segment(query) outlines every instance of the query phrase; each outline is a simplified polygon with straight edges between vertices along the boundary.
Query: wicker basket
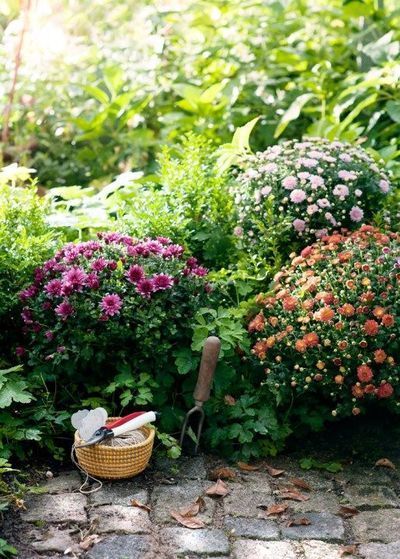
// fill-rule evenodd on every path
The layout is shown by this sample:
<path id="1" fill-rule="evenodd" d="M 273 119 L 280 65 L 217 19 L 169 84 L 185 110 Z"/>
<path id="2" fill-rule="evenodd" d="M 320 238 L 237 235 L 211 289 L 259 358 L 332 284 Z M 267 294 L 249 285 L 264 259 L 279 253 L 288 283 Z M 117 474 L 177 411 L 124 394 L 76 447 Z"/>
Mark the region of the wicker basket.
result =
<path id="1" fill-rule="evenodd" d="M 75 449 L 76 455 L 80 466 L 93 476 L 105 479 L 122 479 L 132 477 L 142 472 L 147 466 L 151 456 L 154 440 L 155 430 L 146 426 L 139 428 L 146 436 L 145 441 L 131 446 L 116 447 L 101 444 Z M 84 442 L 79 436 L 78 432 L 75 432 L 75 444 L 78 445 Z M 120 418 L 108 418 L 108 422 L 114 421 Z"/>

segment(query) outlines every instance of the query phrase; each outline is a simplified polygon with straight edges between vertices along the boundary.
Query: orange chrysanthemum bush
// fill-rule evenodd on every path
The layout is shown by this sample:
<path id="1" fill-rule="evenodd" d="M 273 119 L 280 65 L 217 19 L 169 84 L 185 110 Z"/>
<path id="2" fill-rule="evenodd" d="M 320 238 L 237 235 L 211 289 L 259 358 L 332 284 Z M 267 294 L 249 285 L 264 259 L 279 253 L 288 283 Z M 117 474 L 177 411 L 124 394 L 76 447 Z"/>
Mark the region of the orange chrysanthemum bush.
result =
<path id="1" fill-rule="evenodd" d="M 329 417 L 341 417 L 360 414 L 375 402 L 383 403 L 393 410 L 400 412 L 400 235 L 396 233 L 382 233 L 370 226 L 364 226 L 356 232 L 332 234 L 307 247 L 274 277 L 273 294 L 257 296 L 258 313 L 249 322 L 248 329 L 253 340 L 252 353 L 255 360 L 264 368 L 266 385 L 275 393 L 279 402 L 294 402 L 293 408 L 303 409 L 303 414 L 321 423 Z"/>

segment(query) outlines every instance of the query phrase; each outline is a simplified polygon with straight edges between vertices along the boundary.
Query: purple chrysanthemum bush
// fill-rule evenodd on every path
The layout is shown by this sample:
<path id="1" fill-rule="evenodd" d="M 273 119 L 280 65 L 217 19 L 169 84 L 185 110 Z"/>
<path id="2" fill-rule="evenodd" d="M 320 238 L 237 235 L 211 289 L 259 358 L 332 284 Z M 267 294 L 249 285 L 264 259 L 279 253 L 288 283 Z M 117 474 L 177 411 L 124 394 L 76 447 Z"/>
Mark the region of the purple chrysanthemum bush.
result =
<path id="1" fill-rule="evenodd" d="M 336 228 L 344 227 L 356 229 L 379 209 L 391 187 L 387 175 L 362 148 L 341 142 L 315 138 L 302 141 L 288 141 L 246 158 L 243 162 L 245 170 L 239 174 L 233 187 L 238 216 L 238 223 L 234 231 L 245 249 L 251 254 L 270 257 L 275 256 L 289 243 L 302 244 L 322 237 Z"/>
<path id="2" fill-rule="evenodd" d="M 48 379 L 67 376 L 78 385 L 81 381 L 88 392 L 93 391 L 93 384 L 101 380 L 103 389 L 113 380 L 113 373 L 127 374 L 126 380 L 120 379 L 121 387 L 134 386 L 128 382 L 137 373 L 161 371 L 168 380 L 169 371 L 174 368 L 174 350 L 190 345 L 190 322 L 198 308 L 208 298 L 209 286 L 206 280 L 207 270 L 198 264 L 195 258 L 185 256 L 183 247 L 166 238 L 139 240 L 117 233 L 102 233 L 96 240 L 66 245 L 49 260 L 36 270 L 33 283 L 19 295 L 24 305 L 22 314 L 26 344 L 18 348 L 18 355 L 26 357 L 30 365 Z"/>

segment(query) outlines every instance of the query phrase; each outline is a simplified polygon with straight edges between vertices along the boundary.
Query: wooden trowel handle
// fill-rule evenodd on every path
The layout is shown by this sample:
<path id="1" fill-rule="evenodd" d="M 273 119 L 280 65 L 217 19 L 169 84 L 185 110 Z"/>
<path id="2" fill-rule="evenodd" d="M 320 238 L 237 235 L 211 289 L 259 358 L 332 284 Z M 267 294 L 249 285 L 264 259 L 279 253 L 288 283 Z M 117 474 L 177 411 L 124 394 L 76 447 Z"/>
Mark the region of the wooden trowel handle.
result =
<path id="1" fill-rule="evenodd" d="M 210 336 L 205 341 L 203 349 L 197 383 L 193 394 L 196 404 L 205 402 L 209 399 L 212 382 L 219 354 L 221 345 L 219 338 L 214 336 Z"/>

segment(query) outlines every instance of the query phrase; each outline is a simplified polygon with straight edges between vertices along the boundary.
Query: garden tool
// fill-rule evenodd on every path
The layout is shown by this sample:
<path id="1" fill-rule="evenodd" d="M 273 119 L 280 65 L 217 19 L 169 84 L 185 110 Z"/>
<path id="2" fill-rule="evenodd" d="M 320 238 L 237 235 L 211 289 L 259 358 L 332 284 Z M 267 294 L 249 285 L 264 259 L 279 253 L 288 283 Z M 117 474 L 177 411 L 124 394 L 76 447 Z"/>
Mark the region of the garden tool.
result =
<path id="1" fill-rule="evenodd" d="M 181 448 L 188 428 L 189 422 L 193 415 L 199 415 L 199 421 L 197 429 L 196 442 L 194 451 L 195 455 L 198 451 L 205 415 L 203 404 L 209 399 L 210 395 L 211 386 L 219 354 L 221 345 L 219 338 L 214 336 L 210 336 L 205 341 L 202 354 L 197 383 L 193 393 L 193 397 L 196 405 L 186 414 L 182 427 L 180 439 Z"/>
<path id="2" fill-rule="evenodd" d="M 95 431 L 91 431 L 88 436 L 82 437 L 85 442 L 75 448 L 81 448 L 97 444 L 108 438 L 117 437 L 123 434 L 137 429 L 148 423 L 155 421 L 159 413 L 151 411 L 149 412 L 135 412 L 106 425 L 99 426 Z M 83 430 L 85 434 L 88 433 L 88 425 L 84 425 Z M 79 434 L 82 435 L 82 427 L 79 431 Z M 94 419 L 97 420 L 96 414 Z"/>

